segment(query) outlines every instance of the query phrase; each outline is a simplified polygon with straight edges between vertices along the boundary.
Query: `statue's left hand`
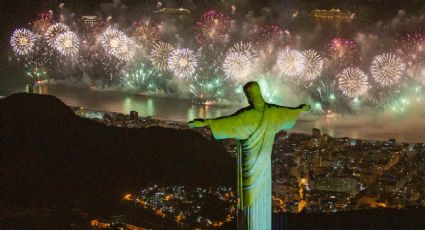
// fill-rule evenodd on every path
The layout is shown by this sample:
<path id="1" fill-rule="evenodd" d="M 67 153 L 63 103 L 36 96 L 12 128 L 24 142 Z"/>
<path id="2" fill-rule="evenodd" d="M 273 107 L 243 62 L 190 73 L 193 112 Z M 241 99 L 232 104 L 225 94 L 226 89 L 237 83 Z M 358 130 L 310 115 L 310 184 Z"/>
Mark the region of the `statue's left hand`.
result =
<path id="1" fill-rule="evenodd" d="M 193 120 L 189 122 L 188 121 L 188 126 L 191 128 L 198 128 L 203 127 L 208 125 L 207 120 L 201 119 L 196 119 L 194 120 Z"/>
<path id="2" fill-rule="evenodd" d="M 298 108 L 302 110 L 303 111 L 309 111 L 311 108 L 311 106 L 306 104 L 301 104 L 301 106 L 300 104 Z"/>

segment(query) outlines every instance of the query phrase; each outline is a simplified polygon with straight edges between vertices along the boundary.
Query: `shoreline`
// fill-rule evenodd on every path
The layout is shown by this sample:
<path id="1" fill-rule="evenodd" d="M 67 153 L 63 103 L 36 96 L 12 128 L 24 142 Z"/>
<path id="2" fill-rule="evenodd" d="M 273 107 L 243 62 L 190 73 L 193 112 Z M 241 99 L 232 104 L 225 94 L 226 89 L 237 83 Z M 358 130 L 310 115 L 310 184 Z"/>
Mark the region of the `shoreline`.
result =
<path id="1" fill-rule="evenodd" d="M 68 106 L 73 107 L 85 107 L 87 110 L 104 113 L 119 113 L 128 114 L 132 110 L 138 111 L 141 117 L 151 117 L 155 119 L 170 122 L 174 122 L 185 123 L 197 117 L 206 118 L 210 118 L 229 115 L 238 110 L 235 106 L 227 106 L 214 105 L 210 106 L 194 105 L 187 99 L 140 96 L 131 93 L 107 92 L 101 92 L 61 85 L 49 85 L 49 88 L 38 93 L 55 96 Z M 288 132 L 310 134 L 313 128 L 319 128 L 322 132 L 334 137 L 347 137 L 354 139 L 376 141 L 384 141 L 393 138 L 400 143 L 425 143 L 425 136 L 421 130 L 425 129 L 425 117 L 418 116 L 413 125 L 411 122 L 412 118 L 406 117 L 402 118 L 387 116 L 383 117 L 384 113 L 377 116 L 369 116 L 366 114 L 361 116 L 347 115 L 334 117 L 302 116 L 295 127 Z M 9 95 L 24 91 L 16 87 L 16 89 L 1 90 L 3 95 Z"/>
<path id="2" fill-rule="evenodd" d="M 187 122 L 186 121 L 178 120 L 165 119 L 157 116 L 142 116 L 138 118 L 141 119 L 149 119 L 158 122 L 174 123 L 178 124 L 182 126 L 186 126 Z M 371 142 L 386 142 L 390 140 L 388 139 L 373 139 L 355 138 L 347 136 L 334 136 L 327 133 L 323 133 L 320 135 L 327 135 L 331 137 L 332 138 L 338 139 L 342 139 L 347 138 L 351 140 L 357 140 Z M 99 110 L 83 107 L 86 112 L 94 112 L 106 114 L 121 114 L 125 116 L 130 116 L 130 114 L 128 113 L 113 112 L 109 111 Z M 312 136 L 312 133 L 305 132 L 299 131 L 295 129 L 290 129 L 292 130 L 285 131 L 289 134 L 293 133 L 294 134 L 302 134 L 310 136 Z M 411 142 L 397 141 L 396 139 L 396 143 L 401 144 L 425 144 L 425 142 Z M 81 106 L 74 106 L 66 104 L 68 106 L 75 112 L 77 112 L 78 108 L 81 108 Z M 93 120 L 93 118 L 91 118 L 83 116 L 77 114 L 78 116 Z M 178 125 L 177 127 L 173 127 L 175 128 L 179 128 Z M 304 122 L 308 122 L 309 121 L 304 121 Z M 314 128 L 313 126 L 312 129 Z"/>

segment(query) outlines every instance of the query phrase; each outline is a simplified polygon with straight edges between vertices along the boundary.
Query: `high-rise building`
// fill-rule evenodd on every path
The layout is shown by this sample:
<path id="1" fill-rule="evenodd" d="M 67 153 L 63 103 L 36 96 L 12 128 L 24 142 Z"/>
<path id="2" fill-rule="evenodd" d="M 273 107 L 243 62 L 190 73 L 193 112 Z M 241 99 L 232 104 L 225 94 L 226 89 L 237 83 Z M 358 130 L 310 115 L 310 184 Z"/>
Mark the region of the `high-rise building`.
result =
<path id="1" fill-rule="evenodd" d="M 138 112 L 136 111 L 130 111 L 130 120 L 137 120 L 138 118 Z"/>
<path id="2" fill-rule="evenodd" d="M 321 134 L 321 130 L 317 128 L 313 128 L 312 130 L 312 134 L 313 138 L 320 138 Z"/>
<path id="3" fill-rule="evenodd" d="M 26 87 L 27 93 L 33 93 L 34 91 L 34 83 L 30 83 L 29 85 L 28 83 Z"/>

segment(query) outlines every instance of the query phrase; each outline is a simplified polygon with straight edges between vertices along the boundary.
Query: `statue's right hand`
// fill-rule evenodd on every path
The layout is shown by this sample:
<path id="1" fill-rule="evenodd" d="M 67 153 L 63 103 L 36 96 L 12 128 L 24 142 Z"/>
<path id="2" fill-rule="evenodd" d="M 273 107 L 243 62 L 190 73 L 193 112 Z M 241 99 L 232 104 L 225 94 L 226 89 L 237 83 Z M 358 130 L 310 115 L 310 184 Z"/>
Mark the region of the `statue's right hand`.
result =
<path id="1" fill-rule="evenodd" d="M 191 128 L 198 128 L 203 127 L 208 125 L 207 121 L 203 119 L 196 119 L 194 120 L 193 120 L 189 122 L 188 121 L 188 126 Z"/>

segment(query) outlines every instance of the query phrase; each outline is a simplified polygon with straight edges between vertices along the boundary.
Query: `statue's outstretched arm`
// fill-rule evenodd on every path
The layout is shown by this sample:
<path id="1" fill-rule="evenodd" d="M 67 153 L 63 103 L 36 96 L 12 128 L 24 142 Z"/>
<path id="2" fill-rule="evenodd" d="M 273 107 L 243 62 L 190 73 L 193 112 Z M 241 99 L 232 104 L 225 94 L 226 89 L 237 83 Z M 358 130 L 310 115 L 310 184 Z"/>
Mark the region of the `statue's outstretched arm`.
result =
<path id="1" fill-rule="evenodd" d="M 279 106 L 274 108 L 277 108 L 277 113 L 279 114 L 276 119 L 277 124 L 276 125 L 277 131 L 283 130 L 287 130 L 293 128 L 295 125 L 301 112 L 309 111 L 311 107 L 311 106 L 306 104 L 302 104 L 296 107 L 289 107 Z"/>
<path id="2" fill-rule="evenodd" d="M 199 128 L 210 125 L 209 124 L 207 119 L 198 118 L 188 122 L 188 126 L 191 128 Z"/>
<path id="3" fill-rule="evenodd" d="M 300 109 L 302 111 L 309 111 L 311 108 L 311 106 L 307 104 L 302 104 L 298 106 L 297 109 Z"/>
<path id="4" fill-rule="evenodd" d="M 301 112 L 309 111 L 311 108 L 311 106 L 307 104 L 300 104 L 300 105 L 296 107 L 291 107 L 283 106 L 273 105 L 278 107 L 280 108 L 292 110 L 297 110 Z"/>
<path id="5" fill-rule="evenodd" d="M 198 118 L 188 122 L 188 126 L 191 128 L 199 128 L 210 125 L 210 121 L 213 120 L 222 120 L 222 121 L 226 120 L 230 123 L 236 123 L 233 121 L 238 120 L 241 118 L 241 114 L 245 112 L 247 109 L 248 108 L 244 108 L 239 110 L 233 114 L 228 116 L 219 117 L 214 119 L 208 119 Z"/>
<path id="6" fill-rule="evenodd" d="M 249 137 L 252 127 L 256 126 L 259 118 L 252 115 L 248 108 L 244 108 L 231 115 L 217 118 L 213 119 L 196 119 L 189 122 L 188 125 L 191 128 L 198 128 L 206 126 L 209 126 L 215 139 L 226 139 L 230 138 L 239 139 L 244 139 Z"/>

